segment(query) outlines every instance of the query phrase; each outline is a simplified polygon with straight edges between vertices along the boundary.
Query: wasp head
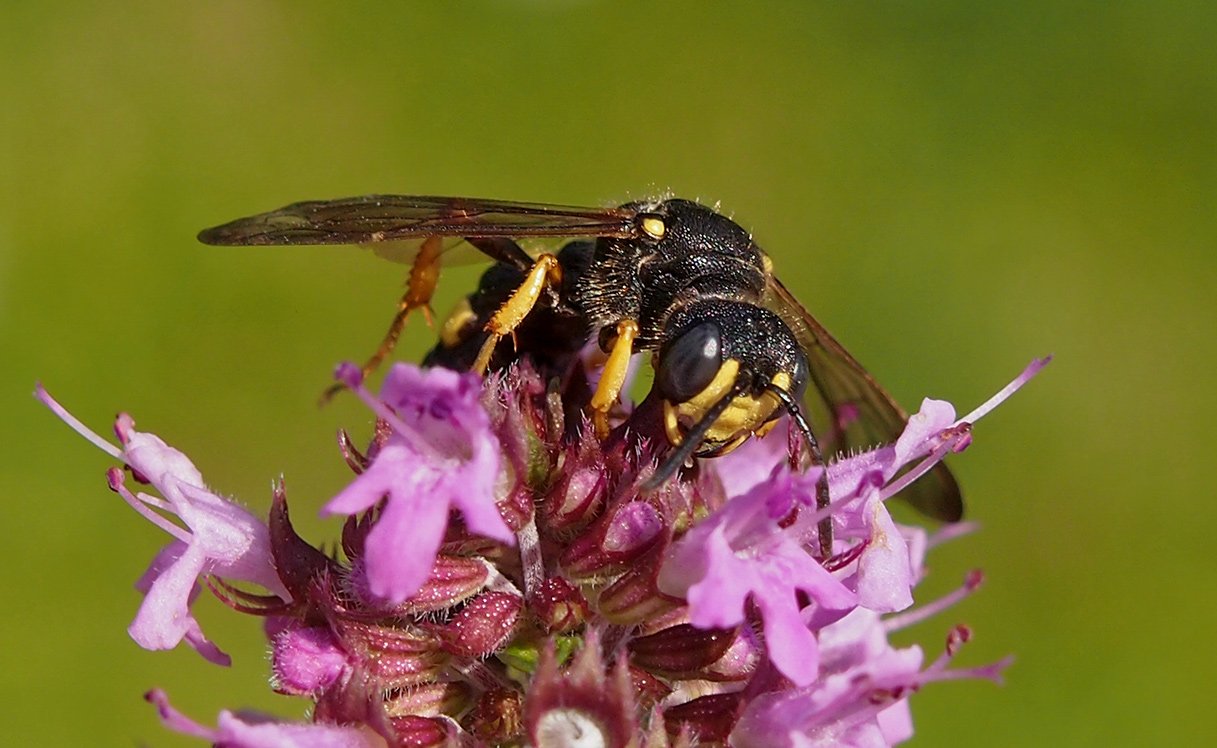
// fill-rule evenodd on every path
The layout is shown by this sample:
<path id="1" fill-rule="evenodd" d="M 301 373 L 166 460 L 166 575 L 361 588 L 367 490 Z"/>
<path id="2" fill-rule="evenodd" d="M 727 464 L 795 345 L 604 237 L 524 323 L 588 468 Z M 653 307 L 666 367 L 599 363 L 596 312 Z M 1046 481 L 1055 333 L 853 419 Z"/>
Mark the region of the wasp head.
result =
<path id="1" fill-rule="evenodd" d="M 782 413 L 799 401 L 808 381 L 808 362 L 791 330 L 779 316 L 760 306 L 732 300 L 708 299 L 692 303 L 673 312 L 664 331 L 664 340 L 655 357 L 655 388 L 663 403 L 665 432 L 676 449 L 667 461 L 679 460 L 672 470 L 690 456 L 713 456 L 728 453 L 752 435 L 765 435 Z"/>

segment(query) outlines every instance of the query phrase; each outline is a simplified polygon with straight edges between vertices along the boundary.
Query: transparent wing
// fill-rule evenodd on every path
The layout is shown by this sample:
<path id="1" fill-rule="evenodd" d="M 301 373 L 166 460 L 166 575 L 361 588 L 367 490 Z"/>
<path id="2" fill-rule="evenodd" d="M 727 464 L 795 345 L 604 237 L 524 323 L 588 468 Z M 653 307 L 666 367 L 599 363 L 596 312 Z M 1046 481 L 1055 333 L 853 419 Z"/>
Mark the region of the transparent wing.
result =
<path id="1" fill-rule="evenodd" d="M 400 239 L 358 244 L 353 246 L 369 250 L 377 256 L 388 261 L 408 265 L 412 265 L 419 253 L 422 243 L 429 237 L 421 237 L 410 239 Z M 443 266 L 467 265 L 487 261 L 487 255 L 478 251 L 463 238 L 457 237 L 444 237 L 441 242 L 437 255 L 443 255 Z"/>
<path id="2" fill-rule="evenodd" d="M 298 202 L 276 210 L 240 219 L 199 232 L 202 243 L 217 245 L 283 245 L 362 244 L 434 236 L 471 237 L 586 237 L 613 236 L 627 238 L 635 235 L 634 210 L 622 208 L 585 208 L 470 198 L 419 196 L 370 195 L 332 200 Z"/>
<path id="3" fill-rule="evenodd" d="M 797 300 L 777 278 L 770 275 L 765 301 L 766 306 L 781 316 L 795 334 L 807 356 L 810 370 L 810 384 L 806 398 L 811 422 L 826 455 L 849 452 L 894 442 L 904 429 L 909 416 L 875 380 Z M 945 464 L 940 463 L 934 469 L 901 492 L 900 496 L 925 515 L 947 522 L 959 521 L 963 513 L 963 501 L 958 484 Z"/>

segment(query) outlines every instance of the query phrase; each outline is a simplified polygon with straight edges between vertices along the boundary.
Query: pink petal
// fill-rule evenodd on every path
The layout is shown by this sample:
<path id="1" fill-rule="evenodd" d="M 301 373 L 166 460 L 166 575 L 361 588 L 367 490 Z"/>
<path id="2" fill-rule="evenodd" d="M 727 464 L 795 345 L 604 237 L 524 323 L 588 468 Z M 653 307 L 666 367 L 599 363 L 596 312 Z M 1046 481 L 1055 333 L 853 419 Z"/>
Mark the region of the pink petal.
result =
<path id="1" fill-rule="evenodd" d="M 913 603 L 911 588 L 916 583 L 909 549 L 904 537 L 891 518 L 884 503 L 876 498 L 869 501 L 864 513 L 869 520 L 870 530 L 868 542 L 859 559 L 857 590 L 860 605 L 874 611 L 883 613 L 903 610 Z"/>
<path id="2" fill-rule="evenodd" d="M 196 581 L 206 561 L 203 551 L 197 546 L 174 543 L 161 551 L 140 581 L 139 586 L 146 587 L 146 596 L 128 630 L 129 635 L 143 648 L 151 650 L 171 650 L 184 639 L 207 660 L 226 667 L 231 663 L 231 659 L 204 636 L 198 623 L 189 610 L 190 603 L 197 594 Z"/>
<path id="3" fill-rule="evenodd" d="M 393 603 L 401 602 L 415 593 L 428 578 L 447 526 L 449 512 L 447 503 L 441 500 L 433 501 L 420 500 L 404 501 L 388 501 L 368 536 L 366 546 L 366 567 L 369 589 L 375 595 Z M 428 498 L 420 493 L 420 499 Z"/>

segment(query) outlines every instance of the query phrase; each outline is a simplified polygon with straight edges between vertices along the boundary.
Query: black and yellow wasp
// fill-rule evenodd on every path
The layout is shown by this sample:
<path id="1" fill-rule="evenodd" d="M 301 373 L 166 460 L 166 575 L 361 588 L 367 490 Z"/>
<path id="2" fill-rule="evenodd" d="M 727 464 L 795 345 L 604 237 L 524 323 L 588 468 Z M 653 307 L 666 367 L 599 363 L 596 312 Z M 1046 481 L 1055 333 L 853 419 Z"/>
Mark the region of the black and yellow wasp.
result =
<path id="1" fill-rule="evenodd" d="M 483 372 L 495 360 L 510 360 L 510 337 L 526 332 L 531 316 L 548 316 L 532 346 L 572 351 L 594 335 L 608 357 L 589 406 L 597 432 L 608 434 L 610 410 L 620 395 L 631 354 L 651 351 L 655 392 L 663 404 L 663 427 L 672 448 L 650 483 L 654 487 L 692 458 L 725 454 L 751 436 L 766 433 L 783 412 L 789 413 L 806 438 L 814 462 L 822 463 L 822 455 L 894 441 L 906 424 L 906 413 L 857 361 L 796 301 L 772 271 L 771 261 L 743 228 L 710 207 L 682 199 L 643 200 L 609 208 L 585 208 L 472 198 L 372 195 L 345 199 L 301 202 L 202 231 L 198 239 L 212 245 L 366 245 L 382 256 L 412 263 L 406 290 L 387 335 L 364 368 L 373 371 L 393 348 L 408 315 L 417 308 L 427 315 L 446 251 L 458 243 L 470 244 L 497 264 L 483 276 L 481 294 L 472 294 L 442 326 L 438 356 Z M 926 515 L 949 522 L 961 519 L 963 506 L 957 483 L 941 464 L 901 494 Z M 517 240 L 570 240 L 556 251 L 529 253 Z M 820 504 L 827 503 L 827 483 L 821 480 Z"/>

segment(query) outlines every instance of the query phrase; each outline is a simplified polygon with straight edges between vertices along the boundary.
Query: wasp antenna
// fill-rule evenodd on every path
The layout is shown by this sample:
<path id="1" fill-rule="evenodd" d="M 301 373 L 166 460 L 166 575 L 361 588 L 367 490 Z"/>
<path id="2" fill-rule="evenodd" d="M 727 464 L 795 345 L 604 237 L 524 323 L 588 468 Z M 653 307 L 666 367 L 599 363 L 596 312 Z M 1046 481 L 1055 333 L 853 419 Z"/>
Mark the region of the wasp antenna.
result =
<path id="1" fill-rule="evenodd" d="M 737 381 L 735 385 L 706 411 L 701 418 L 683 438 L 680 444 L 670 452 L 652 475 L 641 487 L 644 491 L 656 489 L 676 472 L 703 442 L 706 434 L 713 424 L 729 405 L 731 401 L 744 390 L 743 381 Z"/>
<path id="2" fill-rule="evenodd" d="M 787 411 L 809 445 L 812 465 L 823 468 L 817 481 L 816 499 L 817 509 L 822 509 L 830 505 L 830 496 L 827 478 L 827 468 L 819 445 L 797 401 L 789 391 L 771 382 L 766 389 L 777 397 Z M 832 556 L 833 534 L 831 517 L 826 517 L 819 523 L 819 537 L 821 554 L 826 559 Z"/>
<path id="3" fill-rule="evenodd" d="M 808 444 L 812 454 L 814 463 L 820 465 L 825 464 L 816 438 L 797 401 L 790 392 L 775 384 L 771 383 L 765 388 L 777 397 L 794 422 Z"/>

